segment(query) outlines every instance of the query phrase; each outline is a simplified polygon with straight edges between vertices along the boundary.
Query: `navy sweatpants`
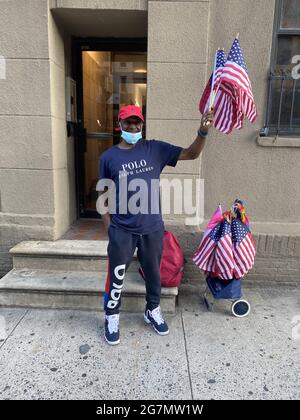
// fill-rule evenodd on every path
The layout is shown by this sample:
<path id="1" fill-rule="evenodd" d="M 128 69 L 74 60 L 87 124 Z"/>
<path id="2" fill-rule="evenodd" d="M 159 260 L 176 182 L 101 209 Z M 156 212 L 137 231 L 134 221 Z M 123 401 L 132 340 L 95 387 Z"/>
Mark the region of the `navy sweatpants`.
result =
<path id="1" fill-rule="evenodd" d="M 119 313 L 121 302 L 121 293 L 125 274 L 130 264 L 136 248 L 137 248 L 137 256 L 145 276 L 146 294 L 147 307 L 151 310 L 160 304 L 161 287 L 160 280 L 160 264 L 163 246 L 164 229 L 145 235 L 133 234 L 114 226 L 110 226 L 108 232 L 109 238 L 109 242 L 107 250 L 109 259 L 104 300 L 104 309 L 106 314 L 110 315 Z"/>

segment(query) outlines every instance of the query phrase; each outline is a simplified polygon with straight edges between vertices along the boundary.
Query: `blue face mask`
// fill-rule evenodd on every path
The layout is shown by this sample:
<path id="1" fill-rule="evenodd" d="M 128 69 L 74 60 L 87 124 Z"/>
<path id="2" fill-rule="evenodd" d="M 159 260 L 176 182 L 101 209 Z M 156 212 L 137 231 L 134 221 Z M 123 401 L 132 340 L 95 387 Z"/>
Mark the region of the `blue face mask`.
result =
<path id="1" fill-rule="evenodd" d="M 135 144 L 142 138 L 142 134 L 141 132 L 133 133 L 127 132 L 122 130 L 122 134 L 121 137 L 127 142 L 125 143 L 131 144 Z"/>

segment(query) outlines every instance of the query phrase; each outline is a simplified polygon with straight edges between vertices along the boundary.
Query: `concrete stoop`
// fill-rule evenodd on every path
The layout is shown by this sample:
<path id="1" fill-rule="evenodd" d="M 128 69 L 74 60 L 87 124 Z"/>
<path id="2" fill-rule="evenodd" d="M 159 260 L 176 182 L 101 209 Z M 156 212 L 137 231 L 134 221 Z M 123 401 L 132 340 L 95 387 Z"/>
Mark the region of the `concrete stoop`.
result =
<path id="1" fill-rule="evenodd" d="M 0 279 L 0 305 L 6 306 L 92 310 L 103 310 L 103 300 L 107 271 L 107 241 L 91 241 L 59 240 L 57 241 L 24 241 L 12 248 L 10 252 L 13 256 L 13 269 Z M 122 295 L 122 311 L 135 312 L 142 312 L 145 307 L 145 284 L 138 272 L 138 262 L 135 254 L 134 258 L 126 274 Z M 161 305 L 164 312 L 174 313 L 178 288 L 162 288 Z"/>

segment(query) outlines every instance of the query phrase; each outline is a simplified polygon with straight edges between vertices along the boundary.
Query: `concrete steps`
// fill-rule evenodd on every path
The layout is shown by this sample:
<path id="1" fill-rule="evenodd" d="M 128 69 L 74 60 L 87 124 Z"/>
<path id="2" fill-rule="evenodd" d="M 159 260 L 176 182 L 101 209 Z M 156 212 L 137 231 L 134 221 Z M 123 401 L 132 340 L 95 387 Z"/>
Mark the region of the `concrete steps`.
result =
<path id="1" fill-rule="evenodd" d="M 85 310 L 103 310 L 103 300 L 107 271 L 107 241 L 87 241 L 59 240 L 57 241 L 31 241 L 21 242 L 9 251 L 13 256 L 13 269 L 0 279 L 0 306 L 14 306 L 44 308 L 78 309 Z M 135 256 L 125 277 L 122 293 L 122 311 L 135 312 L 142 312 L 145 307 L 145 284 L 138 272 L 138 262 Z M 164 312 L 174 313 L 178 288 L 162 288 L 161 305 Z"/>
<path id="2" fill-rule="evenodd" d="M 108 241 L 69 240 L 59 240 L 55 241 L 24 241 L 13 247 L 10 251 L 13 257 L 13 267 L 17 269 L 27 268 L 34 269 L 80 271 L 95 271 L 99 272 L 107 270 L 107 249 Z M 137 272 L 139 266 L 135 253 L 133 260 L 127 271 Z"/>

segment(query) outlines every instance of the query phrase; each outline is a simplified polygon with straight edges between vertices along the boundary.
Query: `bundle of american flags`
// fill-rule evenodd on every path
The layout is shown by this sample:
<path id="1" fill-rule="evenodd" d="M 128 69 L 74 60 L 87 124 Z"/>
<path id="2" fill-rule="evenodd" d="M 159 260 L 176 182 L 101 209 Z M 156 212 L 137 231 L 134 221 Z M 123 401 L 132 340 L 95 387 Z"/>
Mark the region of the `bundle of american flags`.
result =
<path id="1" fill-rule="evenodd" d="M 202 114 L 213 107 L 214 111 L 214 127 L 223 133 L 230 134 L 234 128 L 241 129 L 243 125 L 244 118 L 247 117 L 249 121 L 253 123 L 257 116 L 257 112 L 252 91 L 251 83 L 249 77 L 243 54 L 238 38 L 235 39 L 227 57 L 223 49 L 218 49 L 215 56 L 214 69 L 201 98 L 199 105 L 199 109 Z"/>
<path id="2" fill-rule="evenodd" d="M 234 203 L 231 210 L 223 213 L 220 204 L 208 224 L 199 247 L 195 251 L 192 259 L 195 264 L 207 274 L 210 273 L 212 277 L 216 277 L 223 280 L 240 279 L 246 275 L 253 266 L 256 248 L 250 229 L 249 222 L 242 201 L 237 199 Z"/>

